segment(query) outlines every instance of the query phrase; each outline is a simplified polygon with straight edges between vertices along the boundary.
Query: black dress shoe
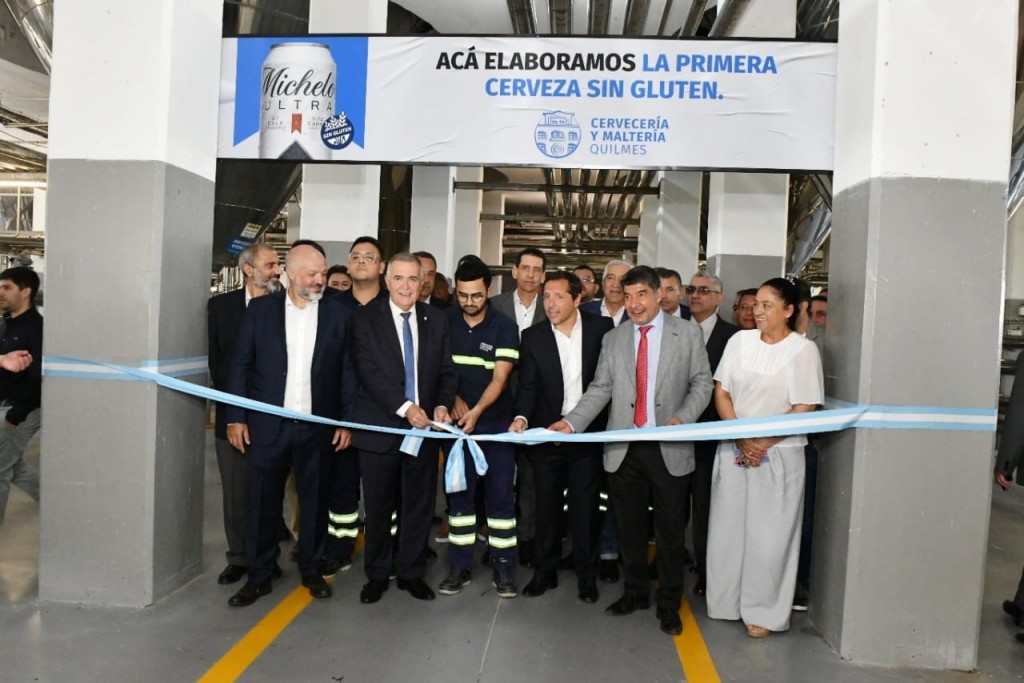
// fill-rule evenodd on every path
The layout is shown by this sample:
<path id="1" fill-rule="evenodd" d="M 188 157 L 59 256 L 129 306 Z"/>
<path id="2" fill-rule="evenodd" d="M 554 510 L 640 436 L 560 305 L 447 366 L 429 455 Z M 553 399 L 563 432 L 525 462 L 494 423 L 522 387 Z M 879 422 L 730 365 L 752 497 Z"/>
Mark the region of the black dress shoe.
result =
<path id="1" fill-rule="evenodd" d="M 557 588 L 558 584 L 557 576 L 544 576 L 536 573 L 521 592 L 524 597 L 539 597 L 551 589 Z"/>
<path id="2" fill-rule="evenodd" d="M 364 604 L 370 604 L 378 602 L 381 598 L 383 593 L 388 589 L 388 582 L 381 580 L 374 580 L 370 579 L 362 588 L 360 595 L 360 602 Z"/>
<path id="3" fill-rule="evenodd" d="M 419 600 L 434 600 L 435 596 L 434 592 L 425 582 L 422 578 L 408 579 L 398 578 L 396 584 L 398 589 L 409 592 L 412 597 Z"/>
<path id="4" fill-rule="evenodd" d="M 311 596 L 317 599 L 323 599 L 331 597 L 332 591 L 330 586 L 320 574 L 302 578 L 302 585 L 308 589 Z"/>
<path id="5" fill-rule="evenodd" d="M 267 581 L 258 585 L 249 579 L 236 593 L 229 598 L 228 605 L 235 607 L 243 607 L 253 604 L 259 597 L 267 595 L 272 592 L 271 582 Z"/>
<path id="6" fill-rule="evenodd" d="M 620 577 L 620 573 L 618 565 L 618 559 L 601 559 L 599 565 L 599 578 L 606 583 L 616 583 Z"/>
<path id="7" fill-rule="evenodd" d="M 592 579 L 581 579 L 578 584 L 578 596 L 581 601 L 588 604 L 592 604 L 596 603 L 599 597 L 596 580 Z"/>
<path id="8" fill-rule="evenodd" d="M 606 614 L 612 616 L 624 616 L 630 614 L 639 609 L 649 609 L 651 605 L 649 597 L 642 598 L 631 595 L 626 595 L 621 598 L 610 605 L 605 611 Z"/>
<path id="9" fill-rule="evenodd" d="M 1024 610 L 1017 606 L 1015 602 L 1011 600 L 1005 600 L 1002 605 L 1003 611 L 1011 617 L 1015 625 L 1024 627 Z"/>
<path id="10" fill-rule="evenodd" d="M 682 622 L 677 610 L 672 610 L 664 608 L 658 608 L 657 615 L 660 625 L 660 629 L 665 633 L 674 636 L 681 634 L 683 629 Z"/>
<path id="11" fill-rule="evenodd" d="M 698 579 L 694 587 L 694 594 L 702 596 L 706 594 L 706 582 L 705 578 L 702 574 Z"/>
<path id="12" fill-rule="evenodd" d="M 229 564 L 219 575 L 217 581 L 221 585 L 229 585 L 237 582 L 246 575 L 247 572 L 246 567 L 242 566 Z"/>

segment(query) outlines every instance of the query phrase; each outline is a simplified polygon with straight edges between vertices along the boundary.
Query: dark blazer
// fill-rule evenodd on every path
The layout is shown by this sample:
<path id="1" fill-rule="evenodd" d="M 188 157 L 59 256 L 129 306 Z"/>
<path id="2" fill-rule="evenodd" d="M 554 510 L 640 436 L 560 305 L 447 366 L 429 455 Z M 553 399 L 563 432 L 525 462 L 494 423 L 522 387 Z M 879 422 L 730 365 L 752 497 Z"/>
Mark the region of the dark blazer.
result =
<path id="1" fill-rule="evenodd" d="M 740 330 L 737 326 L 730 324 L 719 317 L 705 345 L 709 361 L 712 377 L 716 371 L 729 338 Z M 713 397 L 708 406 L 698 419 L 698 422 L 706 422 L 717 421 L 721 419 L 717 411 Z"/>
<path id="2" fill-rule="evenodd" d="M 519 373 L 519 383 L 516 401 L 516 414 L 526 417 L 530 427 L 547 427 L 562 418 L 561 408 L 564 398 L 561 363 L 554 331 L 549 324 L 533 326 L 523 332 L 520 348 Z M 603 336 L 614 327 L 610 318 L 580 312 L 582 328 L 582 387 L 584 392 L 593 379 L 600 355 Z M 588 426 L 587 431 L 602 431 L 607 421 L 607 410 Z"/>
<path id="3" fill-rule="evenodd" d="M 208 321 L 208 364 L 211 382 L 216 390 L 227 391 L 231 357 L 246 308 L 245 303 L 245 289 L 243 288 L 215 296 L 209 299 L 207 307 Z M 222 439 L 226 438 L 226 426 L 227 422 L 226 407 L 218 402 L 216 411 L 215 428 L 215 436 Z"/>
<path id="4" fill-rule="evenodd" d="M 357 310 L 353 318 L 352 346 L 354 362 L 359 380 L 357 398 L 352 420 L 362 424 L 409 429 L 410 423 L 395 413 L 406 401 L 404 392 L 405 374 L 401 348 L 388 299 L 380 299 L 372 302 Z M 456 390 L 456 377 L 452 356 L 449 325 L 446 312 L 418 301 L 415 306 L 418 329 L 418 350 L 417 385 L 421 407 L 431 416 L 436 407 L 444 406 L 450 410 L 454 402 Z M 383 453 L 398 450 L 402 436 L 358 430 L 353 434 L 353 445 L 362 450 Z"/>
<path id="5" fill-rule="evenodd" d="M 445 309 L 450 308 L 451 304 L 448 300 L 441 299 L 431 294 L 428 299 L 425 303 L 436 307 L 441 309 Z"/>
<path id="6" fill-rule="evenodd" d="M 490 298 L 490 303 L 498 310 L 510 317 L 518 325 L 518 321 L 515 309 L 514 295 L 515 289 L 495 296 Z M 534 314 L 530 326 L 532 326 L 547 320 L 546 313 L 544 309 L 542 293 L 538 293 L 534 310 Z"/>
<path id="7" fill-rule="evenodd" d="M 1024 352 L 1020 352 L 1017 359 L 1013 385 L 1006 411 L 995 467 L 995 472 L 1004 474 L 1009 480 L 1015 480 L 1014 474 L 1024 456 Z"/>
<path id="8" fill-rule="evenodd" d="M 231 360 L 227 392 L 283 407 L 288 366 L 285 325 L 285 291 L 251 300 L 245 313 Z M 350 419 L 356 384 L 349 339 L 351 314 L 334 298 L 321 300 L 318 305 L 317 329 L 311 368 L 312 414 L 331 419 Z M 274 440 L 280 427 L 281 417 L 230 406 L 226 410 L 228 423 L 247 423 L 252 444 L 267 445 Z"/>

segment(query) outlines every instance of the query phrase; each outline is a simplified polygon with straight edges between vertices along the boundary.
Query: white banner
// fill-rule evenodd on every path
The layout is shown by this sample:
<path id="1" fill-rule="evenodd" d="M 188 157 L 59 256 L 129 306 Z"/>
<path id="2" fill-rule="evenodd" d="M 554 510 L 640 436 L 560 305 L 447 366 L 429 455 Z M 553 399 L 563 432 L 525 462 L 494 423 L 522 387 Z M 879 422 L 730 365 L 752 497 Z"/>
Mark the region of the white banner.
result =
<path id="1" fill-rule="evenodd" d="M 828 171 L 833 167 L 836 44 L 766 41 L 439 36 L 435 37 L 311 36 L 298 38 L 249 37 L 224 39 L 218 156 L 222 158 L 271 159 L 366 163 L 418 163 L 605 168 L 681 168 Z"/>

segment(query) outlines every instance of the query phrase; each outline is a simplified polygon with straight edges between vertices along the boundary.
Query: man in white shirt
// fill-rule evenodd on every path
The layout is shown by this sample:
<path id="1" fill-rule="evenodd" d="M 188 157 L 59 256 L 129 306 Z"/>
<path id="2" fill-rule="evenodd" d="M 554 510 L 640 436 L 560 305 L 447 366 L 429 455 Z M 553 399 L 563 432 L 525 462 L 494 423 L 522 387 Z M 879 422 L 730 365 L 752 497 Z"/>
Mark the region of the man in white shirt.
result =
<path id="1" fill-rule="evenodd" d="M 545 278 L 546 258 L 543 252 L 535 248 L 526 248 L 517 253 L 516 262 L 512 269 L 512 277 L 517 286 L 513 291 L 500 294 L 491 298 L 490 303 L 498 310 L 515 320 L 521 336 L 523 330 L 545 319 L 544 307 L 539 294 Z"/>
<path id="2" fill-rule="evenodd" d="M 666 314 L 685 319 L 691 319 L 690 307 L 682 303 L 685 293 L 685 289 L 681 283 L 681 276 L 677 271 L 662 267 L 655 269 L 659 276 L 662 285 L 658 302 L 660 307 Z"/>
<path id="3" fill-rule="evenodd" d="M 633 267 L 627 260 L 610 260 L 605 267 L 602 278 L 602 288 L 604 295 L 602 299 L 596 299 L 580 306 L 581 311 L 611 318 L 616 326 L 623 320 L 625 313 L 624 293 L 620 283 L 621 278 Z"/>
<path id="4" fill-rule="evenodd" d="M 252 300 L 245 313 L 233 354 L 227 390 L 234 394 L 302 413 L 338 420 L 349 419 L 355 390 L 355 376 L 349 352 L 349 312 L 334 299 L 322 300 L 327 268 L 326 259 L 312 246 L 303 245 L 291 248 L 285 264 L 289 282 L 288 291 Z M 294 468 L 302 515 L 300 525 L 302 542 L 298 562 L 303 584 L 314 598 L 329 598 L 332 591 L 321 575 L 326 527 L 326 474 L 332 454 L 347 447 L 352 436 L 347 430 L 228 405 L 227 441 L 249 458 L 249 517 L 246 544 L 248 582 L 228 601 L 231 606 L 247 606 L 270 591 L 279 549 L 277 544 L 285 482 L 290 469 Z"/>

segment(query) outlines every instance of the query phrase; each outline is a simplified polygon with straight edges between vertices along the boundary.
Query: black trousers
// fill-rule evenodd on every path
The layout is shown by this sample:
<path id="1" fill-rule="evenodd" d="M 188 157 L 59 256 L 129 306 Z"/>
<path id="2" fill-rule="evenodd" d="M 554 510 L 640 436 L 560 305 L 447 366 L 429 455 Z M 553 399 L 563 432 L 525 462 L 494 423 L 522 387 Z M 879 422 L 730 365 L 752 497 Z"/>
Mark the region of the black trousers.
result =
<path id="1" fill-rule="evenodd" d="M 624 566 L 626 594 L 646 598 L 650 593 L 650 580 L 647 565 L 648 531 L 648 506 L 653 507 L 659 586 L 655 595 L 658 608 L 677 611 L 681 604 L 685 567 L 685 530 L 688 519 L 687 500 L 693 474 L 677 477 L 670 474 L 666 468 L 658 442 L 637 442 L 631 444 L 619 469 L 609 474 L 610 494 L 620 534 L 621 554 Z"/>
<path id="2" fill-rule="evenodd" d="M 332 452 L 331 440 L 334 429 L 322 425 L 284 420 L 274 442 L 265 446 L 250 445 L 246 455 L 250 460 L 249 479 L 249 519 L 246 549 L 249 576 L 252 581 L 262 583 L 271 579 L 274 563 L 280 552 L 278 545 L 285 485 L 290 471 L 293 467 L 301 512 L 299 571 L 303 578 L 318 575 L 322 569 L 322 559 L 326 529 L 327 476 L 328 458 Z"/>
<path id="3" fill-rule="evenodd" d="M 706 576 L 707 541 L 709 524 L 712 477 L 715 456 L 719 441 L 699 441 L 694 443 L 695 463 L 692 484 L 692 501 L 693 523 L 692 530 L 695 562 L 697 571 L 700 576 Z"/>
<path id="4" fill-rule="evenodd" d="M 542 444 L 525 449 L 533 467 L 536 495 L 536 524 L 533 544 L 535 573 L 539 576 L 555 576 L 560 559 L 563 511 L 566 500 L 563 496 L 564 488 L 568 488 L 568 513 L 569 531 L 572 542 L 574 568 L 579 579 L 594 579 L 597 573 L 598 545 L 601 518 L 598 511 L 599 499 L 599 484 L 602 467 L 603 444 L 577 443 Z"/>
<path id="5" fill-rule="evenodd" d="M 223 518 L 228 549 L 226 555 L 228 564 L 239 566 L 247 566 L 245 537 L 247 533 L 249 509 L 248 499 L 249 477 L 249 456 L 238 451 L 226 439 L 215 438 L 215 451 L 222 484 Z"/>
<path id="6" fill-rule="evenodd" d="M 427 543 L 434 511 L 438 471 L 437 453 L 439 446 L 435 439 L 423 442 L 418 458 L 396 450 L 384 453 L 359 450 L 365 511 L 365 529 L 364 571 L 369 579 L 387 581 L 394 560 L 395 548 L 391 535 L 392 515 L 397 510 L 398 535 L 397 550 L 398 577 L 405 579 L 423 578 L 425 572 Z"/>

